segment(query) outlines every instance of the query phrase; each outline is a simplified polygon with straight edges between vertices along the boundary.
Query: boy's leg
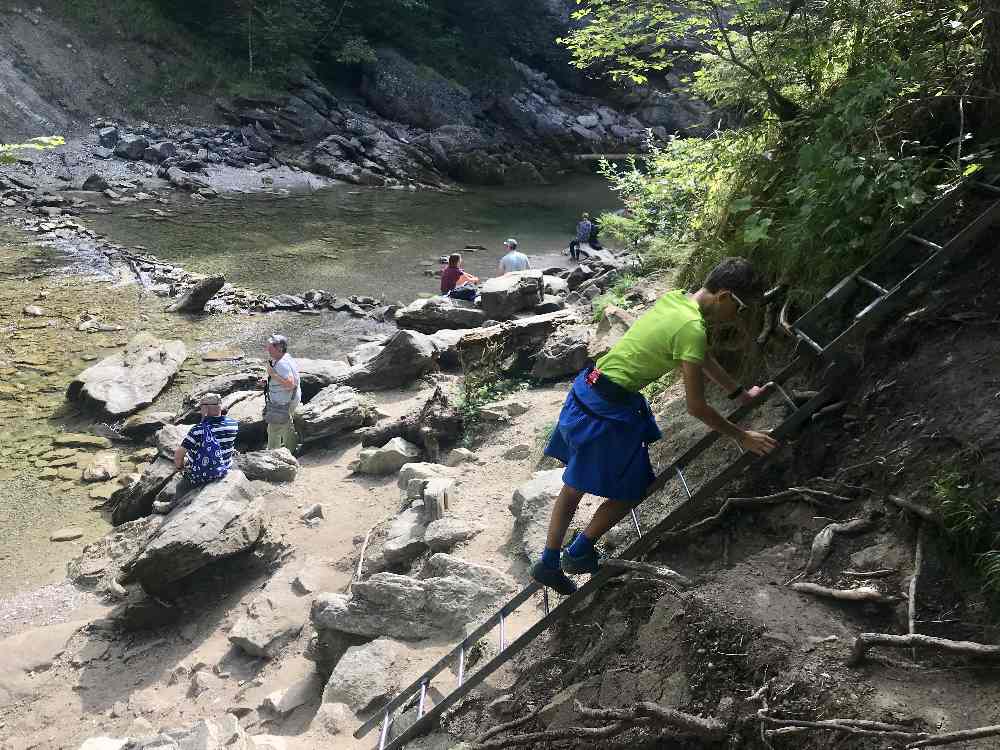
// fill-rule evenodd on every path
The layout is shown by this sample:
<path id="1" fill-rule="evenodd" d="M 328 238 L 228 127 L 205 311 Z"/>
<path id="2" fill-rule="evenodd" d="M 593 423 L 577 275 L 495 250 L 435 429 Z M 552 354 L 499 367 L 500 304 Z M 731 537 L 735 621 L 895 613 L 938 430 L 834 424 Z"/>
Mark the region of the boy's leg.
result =
<path id="1" fill-rule="evenodd" d="M 600 558 L 594 546 L 598 539 L 629 513 L 631 507 L 628 503 L 607 499 L 597 510 L 583 533 L 577 535 L 562 555 L 561 566 L 566 573 L 596 573 L 599 567 Z"/>
<path id="2" fill-rule="evenodd" d="M 624 502 L 613 500 L 606 500 L 595 512 L 590 522 L 583 533 L 592 543 L 596 541 L 630 513 L 631 505 Z"/>
<path id="3" fill-rule="evenodd" d="M 577 586 L 560 570 L 560 549 L 565 535 L 584 493 L 564 484 L 554 504 L 550 520 L 545 548 L 539 561 L 532 566 L 530 572 L 533 579 L 563 595 L 573 594 Z"/>
<path id="4" fill-rule="evenodd" d="M 546 549 L 559 550 L 562 546 L 565 535 L 574 516 L 579 504 L 585 493 L 567 485 L 563 485 L 562 489 L 557 497 L 551 514 L 546 543 Z"/>

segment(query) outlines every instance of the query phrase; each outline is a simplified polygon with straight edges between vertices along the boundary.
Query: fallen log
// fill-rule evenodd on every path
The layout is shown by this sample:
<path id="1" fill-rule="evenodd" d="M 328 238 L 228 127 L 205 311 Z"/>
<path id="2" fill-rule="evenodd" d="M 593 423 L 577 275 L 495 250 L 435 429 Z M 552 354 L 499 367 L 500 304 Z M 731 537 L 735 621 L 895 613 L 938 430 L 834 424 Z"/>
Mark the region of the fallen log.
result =
<path id="1" fill-rule="evenodd" d="M 809 582 L 798 582 L 791 585 L 792 589 L 798 592 L 844 601 L 877 603 L 881 604 L 892 603 L 900 599 L 897 597 L 887 596 L 874 587 L 862 587 L 851 589 L 836 589 Z"/>
<path id="2" fill-rule="evenodd" d="M 777 736 L 809 730 L 833 731 L 855 735 L 876 735 L 888 739 L 898 739 L 911 740 L 929 737 L 928 733 L 915 730 L 905 726 L 866 720 L 844 719 L 834 719 L 815 721 L 792 719 L 780 719 L 761 711 L 757 715 L 763 722 L 781 728 L 767 731 L 769 736 Z"/>
<path id="3" fill-rule="evenodd" d="M 1000 658 L 1000 646 L 983 644 L 967 641 L 958 641 L 918 634 L 898 635 L 875 633 L 860 633 L 856 639 L 848 663 L 850 667 L 859 664 L 864 660 L 867 650 L 875 646 L 883 646 L 893 648 L 903 648 L 920 646 L 956 654 L 986 658 Z"/>

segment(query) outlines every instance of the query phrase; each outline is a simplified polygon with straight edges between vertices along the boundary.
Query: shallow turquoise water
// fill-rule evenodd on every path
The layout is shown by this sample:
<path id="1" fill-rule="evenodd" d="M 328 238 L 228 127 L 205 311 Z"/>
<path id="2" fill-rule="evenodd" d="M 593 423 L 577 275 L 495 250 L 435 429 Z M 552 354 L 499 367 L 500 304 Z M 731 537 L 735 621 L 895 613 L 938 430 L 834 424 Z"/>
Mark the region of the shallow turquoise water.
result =
<path id="1" fill-rule="evenodd" d="M 620 203 L 601 177 L 580 175 L 557 185 L 516 188 L 473 188 L 458 194 L 339 187 L 310 194 L 285 196 L 235 196 L 204 203 L 188 203 L 182 198 L 171 209 L 175 214 L 166 221 L 155 221 L 140 214 L 119 212 L 90 218 L 87 222 L 119 244 L 143 246 L 162 259 L 199 272 L 223 273 L 231 283 L 271 293 L 300 293 L 310 289 L 324 289 L 340 295 L 365 294 L 406 302 L 421 294 L 436 291 L 437 281 L 422 274 L 426 268 L 436 268 L 438 256 L 479 244 L 489 249 L 466 255 L 466 270 L 484 277 L 494 274 L 504 238 L 514 237 L 539 267 L 560 261 L 581 211 L 597 212 L 618 208 Z"/>

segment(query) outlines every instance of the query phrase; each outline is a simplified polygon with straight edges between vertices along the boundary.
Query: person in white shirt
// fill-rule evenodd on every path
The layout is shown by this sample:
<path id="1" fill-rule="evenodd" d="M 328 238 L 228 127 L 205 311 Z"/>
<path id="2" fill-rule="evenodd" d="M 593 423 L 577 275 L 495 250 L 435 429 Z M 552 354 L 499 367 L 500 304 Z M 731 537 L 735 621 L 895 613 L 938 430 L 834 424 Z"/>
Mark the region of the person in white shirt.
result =
<path id="1" fill-rule="evenodd" d="M 517 240 L 512 238 L 506 240 L 504 243 L 506 254 L 500 259 L 498 267 L 498 275 L 503 275 L 507 273 L 526 270 L 530 269 L 530 263 L 526 255 L 517 250 Z"/>
<path id="2" fill-rule="evenodd" d="M 298 446 L 298 436 L 295 430 L 292 417 L 301 400 L 300 378 L 296 362 L 287 352 L 289 342 L 285 336 L 276 334 L 269 337 L 267 345 L 268 363 L 266 369 L 266 378 L 263 382 L 266 388 L 264 418 L 267 425 L 267 449 L 271 450 L 283 447 L 294 453 Z"/>

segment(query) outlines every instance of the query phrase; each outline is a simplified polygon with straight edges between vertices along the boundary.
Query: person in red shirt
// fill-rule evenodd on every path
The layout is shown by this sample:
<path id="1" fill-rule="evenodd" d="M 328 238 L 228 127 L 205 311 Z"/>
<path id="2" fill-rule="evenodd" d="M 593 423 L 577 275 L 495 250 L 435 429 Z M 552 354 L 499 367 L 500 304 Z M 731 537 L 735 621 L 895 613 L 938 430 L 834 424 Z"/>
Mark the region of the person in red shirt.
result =
<path id="1" fill-rule="evenodd" d="M 463 283 L 470 283 L 477 284 L 479 280 L 475 277 L 465 273 L 461 266 L 462 254 L 454 253 L 448 257 L 448 265 L 442 269 L 441 278 L 441 294 L 447 294 L 457 286 Z"/>

